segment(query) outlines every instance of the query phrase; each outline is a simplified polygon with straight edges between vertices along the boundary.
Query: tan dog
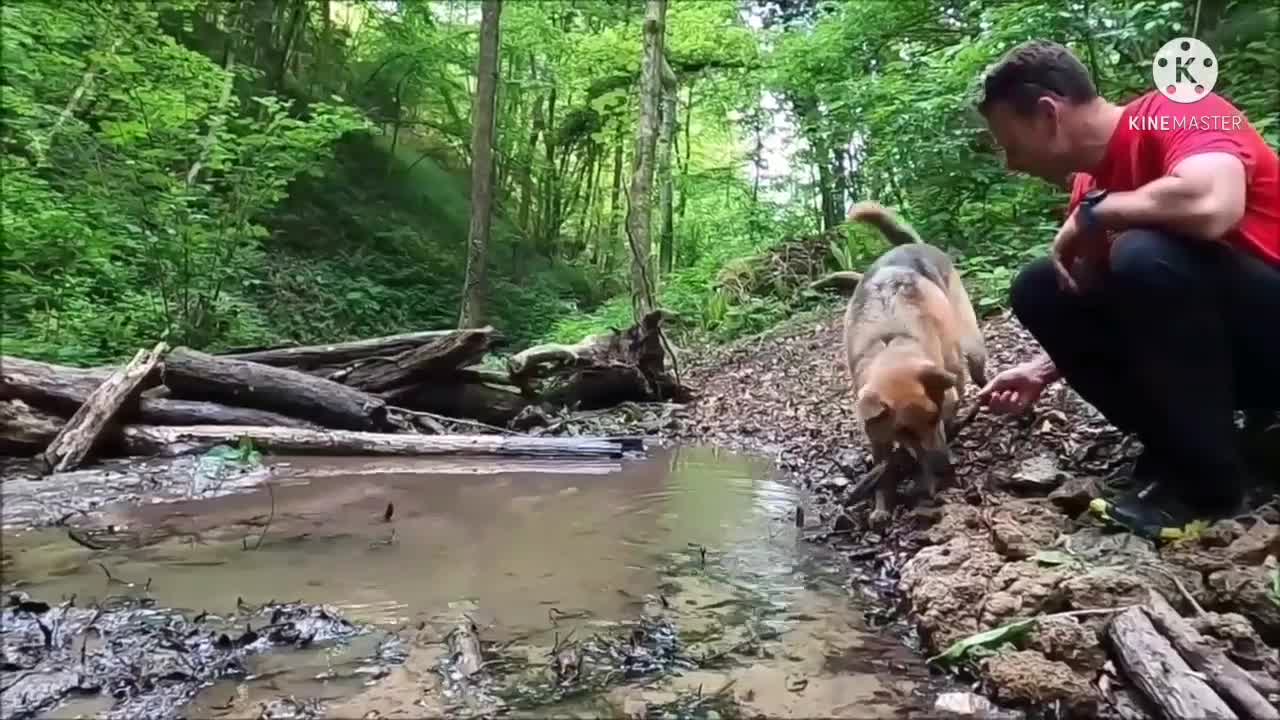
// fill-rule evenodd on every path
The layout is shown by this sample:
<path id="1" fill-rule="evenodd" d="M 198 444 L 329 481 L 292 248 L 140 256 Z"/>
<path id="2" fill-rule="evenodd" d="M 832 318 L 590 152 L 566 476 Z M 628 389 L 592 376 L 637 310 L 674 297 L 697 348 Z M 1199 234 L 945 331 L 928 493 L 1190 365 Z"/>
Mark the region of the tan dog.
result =
<path id="1" fill-rule="evenodd" d="M 985 386 L 986 347 L 971 302 L 953 262 L 945 252 L 922 241 L 917 233 L 888 209 L 874 202 L 862 202 L 854 206 L 847 217 L 874 226 L 897 246 L 880 256 L 862 275 L 845 311 L 844 336 L 847 368 L 856 391 L 856 412 L 871 444 L 874 463 L 887 462 L 896 442 L 910 451 L 922 468 L 928 497 L 933 498 L 944 476 L 952 477 L 953 469 L 948 443 L 967 382 Z M 887 471 L 877 491 L 873 519 L 879 523 L 887 518 L 896 477 Z"/>

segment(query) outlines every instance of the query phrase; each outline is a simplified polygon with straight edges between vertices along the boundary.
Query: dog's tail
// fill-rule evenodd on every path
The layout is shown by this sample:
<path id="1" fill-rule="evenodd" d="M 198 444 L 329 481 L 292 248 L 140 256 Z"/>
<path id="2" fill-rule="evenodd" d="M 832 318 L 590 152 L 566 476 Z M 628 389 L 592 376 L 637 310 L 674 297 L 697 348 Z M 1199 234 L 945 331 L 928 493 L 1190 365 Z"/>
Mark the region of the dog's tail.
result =
<path id="1" fill-rule="evenodd" d="M 924 242 L 913 228 L 890 209 L 874 201 L 862 201 L 853 206 L 847 216 L 848 221 L 858 221 L 871 225 L 881 232 L 893 245 L 900 245 Z"/>

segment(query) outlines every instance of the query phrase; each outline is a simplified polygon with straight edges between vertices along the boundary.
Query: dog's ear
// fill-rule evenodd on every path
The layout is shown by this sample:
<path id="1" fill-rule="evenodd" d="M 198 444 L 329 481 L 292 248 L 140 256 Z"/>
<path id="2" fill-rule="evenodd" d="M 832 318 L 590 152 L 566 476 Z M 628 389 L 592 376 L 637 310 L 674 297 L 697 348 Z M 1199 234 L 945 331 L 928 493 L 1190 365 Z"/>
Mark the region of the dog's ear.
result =
<path id="1" fill-rule="evenodd" d="M 875 390 L 865 389 L 858 396 L 856 409 L 859 419 L 866 423 L 873 422 L 887 416 L 889 409 L 887 405 Z"/>
<path id="2" fill-rule="evenodd" d="M 953 374 L 935 365 L 930 364 L 921 371 L 920 380 L 928 396 L 936 403 L 940 405 L 945 392 L 949 389 L 956 386 L 959 379 Z"/>

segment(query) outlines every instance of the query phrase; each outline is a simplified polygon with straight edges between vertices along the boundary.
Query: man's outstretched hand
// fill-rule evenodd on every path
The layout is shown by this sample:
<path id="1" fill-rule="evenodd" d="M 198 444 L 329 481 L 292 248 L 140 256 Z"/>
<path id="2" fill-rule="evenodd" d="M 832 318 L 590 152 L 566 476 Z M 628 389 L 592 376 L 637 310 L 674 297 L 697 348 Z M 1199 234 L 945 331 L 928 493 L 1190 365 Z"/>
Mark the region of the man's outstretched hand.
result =
<path id="1" fill-rule="evenodd" d="M 994 412 L 1004 414 L 1021 414 L 1031 407 L 1039 397 L 1048 383 L 1042 361 L 1032 360 L 1005 370 L 996 375 L 977 395 L 978 401 Z"/>

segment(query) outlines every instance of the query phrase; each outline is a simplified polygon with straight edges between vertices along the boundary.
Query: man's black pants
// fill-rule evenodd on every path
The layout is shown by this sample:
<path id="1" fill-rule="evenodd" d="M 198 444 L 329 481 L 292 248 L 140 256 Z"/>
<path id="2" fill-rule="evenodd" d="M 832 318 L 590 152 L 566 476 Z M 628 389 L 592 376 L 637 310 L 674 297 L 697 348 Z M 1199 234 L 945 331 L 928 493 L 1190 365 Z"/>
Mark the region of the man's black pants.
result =
<path id="1" fill-rule="evenodd" d="M 1251 483 L 1235 431 L 1233 410 L 1280 410 L 1280 270 L 1234 248 L 1147 230 L 1132 230 L 1118 235 L 1110 252 L 1110 265 L 1094 287 L 1082 288 L 1080 295 L 1061 289 L 1049 258 L 1035 261 L 1021 272 L 1012 285 L 1012 308 L 1017 317 L 1051 357 L 1064 380 L 1120 430 L 1137 435 L 1159 472 L 1157 476 L 1186 502 L 1202 511 L 1230 511 Z"/>

